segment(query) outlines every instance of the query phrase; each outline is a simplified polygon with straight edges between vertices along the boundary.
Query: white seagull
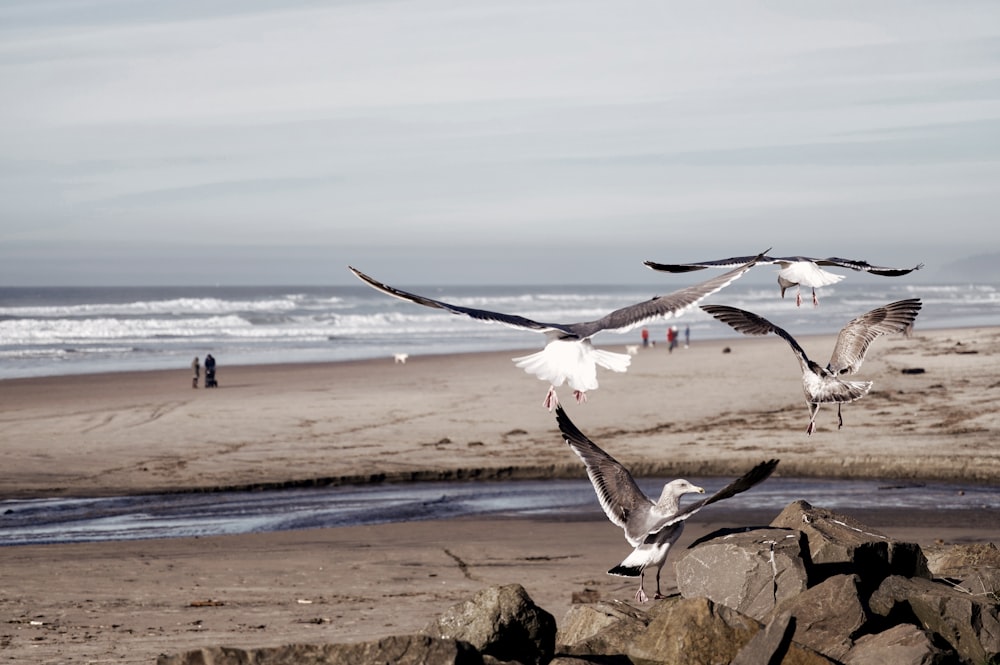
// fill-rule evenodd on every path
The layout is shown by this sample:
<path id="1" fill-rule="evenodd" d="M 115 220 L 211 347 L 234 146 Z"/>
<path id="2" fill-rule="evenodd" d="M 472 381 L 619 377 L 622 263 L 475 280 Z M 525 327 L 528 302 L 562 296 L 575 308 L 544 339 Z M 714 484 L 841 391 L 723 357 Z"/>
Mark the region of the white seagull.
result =
<path id="1" fill-rule="evenodd" d="M 813 306 L 818 306 L 818 300 L 815 289 L 834 284 L 842 280 L 844 276 L 824 270 L 819 266 L 834 266 L 882 276 L 901 276 L 922 268 L 922 262 L 912 268 L 897 268 L 874 266 L 862 260 L 854 260 L 832 257 L 822 259 L 799 256 L 787 257 L 775 257 L 763 256 L 756 263 L 761 264 L 776 264 L 780 266 L 777 277 L 783 299 L 787 288 L 796 287 L 796 305 L 801 306 L 801 294 L 800 285 L 810 287 L 812 291 Z M 753 257 L 733 257 L 728 259 L 682 264 L 665 264 L 645 260 L 644 264 L 654 270 L 665 272 L 679 273 L 711 268 L 730 268 L 747 262 Z"/>
<path id="2" fill-rule="evenodd" d="M 874 309 L 852 320 L 840 331 L 829 363 L 825 368 L 809 359 L 804 350 L 789 333 L 760 316 L 734 307 L 707 305 L 701 306 L 704 311 L 746 335 L 765 335 L 772 332 L 787 341 L 796 355 L 802 371 L 802 386 L 810 412 L 807 435 L 815 431 L 815 418 L 821 403 L 838 403 L 838 430 L 843 426 L 841 407 L 843 403 L 857 400 L 868 393 L 872 385 L 872 381 L 844 381 L 840 377 L 845 374 L 854 374 L 859 371 L 870 344 L 880 335 L 905 331 L 913 322 L 922 306 L 920 299 L 913 298 L 899 301 Z"/>
<path id="3" fill-rule="evenodd" d="M 670 548 L 681 535 L 686 519 L 708 505 L 746 491 L 769 477 L 780 460 L 773 459 L 760 463 L 748 472 L 711 496 L 680 509 L 679 498 L 686 493 L 704 494 L 705 490 L 680 478 L 665 484 L 659 499 L 656 503 L 643 493 L 628 470 L 579 431 L 560 406 L 556 410 L 557 422 L 565 440 L 584 463 L 601 506 L 611 522 L 624 529 L 626 539 L 635 549 L 620 563 L 609 570 L 607 574 L 640 578 L 639 587 L 635 595 L 636 602 L 646 602 L 648 598 L 643 588 L 645 569 L 656 566 L 656 599 L 663 598 L 660 586 L 660 575 Z"/>
<path id="4" fill-rule="evenodd" d="M 550 411 L 559 402 L 554 388 L 566 382 L 573 390 L 577 402 L 586 401 L 586 392 L 598 388 L 597 365 L 616 372 L 625 372 L 631 361 L 630 355 L 594 348 L 590 338 L 603 330 L 624 331 L 655 318 L 668 318 L 680 314 L 737 279 L 755 264 L 753 256 L 745 264 L 718 277 L 674 292 L 616 310 L 595 321 L 574 323 L 543 323 L 519 316 L 454 305 L 415 294 L 379 282 L 358 270 L 348 266 L 355 275 L 370 286 L 391 296 L 430 307 L 437 308 L 483 321 L 503 324 L 511 327 L 545 333 L 548 342 L 542 351 L 513 359 L 517 366 L 549 383 L 550 387 L 543 403 Z"/>

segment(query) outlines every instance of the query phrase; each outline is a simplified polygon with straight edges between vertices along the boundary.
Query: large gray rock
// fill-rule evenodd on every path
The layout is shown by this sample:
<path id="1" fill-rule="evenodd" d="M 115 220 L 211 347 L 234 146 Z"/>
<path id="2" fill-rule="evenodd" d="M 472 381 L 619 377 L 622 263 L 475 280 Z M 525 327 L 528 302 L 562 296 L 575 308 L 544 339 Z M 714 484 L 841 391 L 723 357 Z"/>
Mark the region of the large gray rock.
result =
<path id="1" fill-rule="evenodd" d="M 954 661 L 954 657 L 935 646 L 926 632 L 911 624 L 899 624 L 880 633 L 860 637 L 853 647 L 843 659 L 845 665 L 946 665 Z"/>
<path id="2" fill-rule="evenodd" d="M 390 637 L 375 641 L 350 644 L 295 644 L 269 648 L 243 649 L 220 647 L 203 648 L 175 655 L 162 655 L 157 660 L 157 665 L 383 665 L 388 662 L 397 665 L 482 665 L 483 659 L 472 645 L 460 641 L 434 638 L 424 635 Z"/>
<path id="3" fill-rule="evenodd" d="M 959 544 L 946 547 L 932 548 L 926 552 L 929 567 L 934 577 L 943 578 L 969 592 L 975 595 L 1000 597 L 1000 551 L 994 543 L 977 543 L 975 544 Z"/>
<path id="4" fill-rule="evenodd" d="M 779 604 L 774 614 L 789 613 L 795 620 L 794 641 L 809 647 L 835 660 L 842 660 L 852 647 L 854 638 L 860 634 L 868 619 L 865 609 L 859 594 L 859 578 L 854 575 L 839 575 L 828 579 L 796 596 Z"/>
<path id="5" fill-rule="evenodd" d="M 732 661 L 730 665 L 777 665 L 781 663 L 789 647 L 794 629 L 794 619 L 787 612 L 774 618 L 747 643 L 740 650 Z"/>
<path id="6" fill-rule="evenodd" d="M 771 523 L 772 527 L 800 530 L 807 538 L 810 561 L 811 584 L 815 584 L 833 575 L 856 574 L 861 577 L 863 589 L 867 592 L 873 591 L 884 578 L 890 575 L 931 578 L 926 559 L 918 544 L 898 542 L 851 517 L 813 506 L 803 500 L 790 503 Z"/>
<path id="7" fill-rule="evenodd" d="M 964 661 L 972 663 L 987 663 L 1000 662 L 1000 605 L 993 598 L 978 596 L 929 580 L 894 576 L 886 579 L 871 597 L 868 603 L 872 612 L 889 618 L 894 622 L 912 621 L 918 624 L 925 630 L 935 634 L 948 643 Z"/>
<path id="8" fill-rule="evenodd" d="M 803 555 L 805 542 L 800 531 L 770 528 L 732 533 L 703 542 L 687 552 L 676 564 L 677 585 L 684 598 L 705 597 L 759 620 L 768 616 L 779 602 L 798 595 L 808 587 L 808 576 Z"/>
<path id="9" fill-rule="evenodd" d="M 646 613 L 620 601 L 601 601 L 591 604 L 579 604 L 571 606 L 560 623 L 556 637 L 557 649 L 564 653 L 569 653 L 568 649 L 579 646 L 583 647 L 578 653 L 624 653 L 628 640 L 645 628 L 649 620 Z"/>
<path id="10" fill-rule="evenodd" d="M 469 600 L 452 607 L 430 625 L 425 631 L 430 636 L 469 642 L 485 656 L 490 656 L 499 660 L 517 661 L 526 665 L 540 665 L 549 661 L 554 653 L 556 623 L 552 615 L 535 604 L 520 584 L 488 587 Z"/>

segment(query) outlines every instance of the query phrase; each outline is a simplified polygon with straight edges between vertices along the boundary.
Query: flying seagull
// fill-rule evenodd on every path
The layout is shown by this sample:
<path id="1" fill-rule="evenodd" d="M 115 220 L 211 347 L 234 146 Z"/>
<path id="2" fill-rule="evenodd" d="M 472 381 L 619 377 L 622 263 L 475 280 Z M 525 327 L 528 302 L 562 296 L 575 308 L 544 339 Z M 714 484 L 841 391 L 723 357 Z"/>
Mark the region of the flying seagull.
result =
<path id="1" fill-rule="evenodd" d="M 598 388 L 596 371 L 597 365 L 616 372 L 625 372 L 631 361 L 630 355 L 594 348 L 590 337 L 604 330 L 624 331 L 655 318 L 669 318 L 689 309 L 706 297 L 718 291 L 740 277 L 754 265 L 756 259 L 751 257 L 744 264 L 718 277 L 677 291 L 616 310 L 595 321 L 572 323 L 543 323 L 519 316 L 454 305 L 415 294 L 382 283 L 348 265 L 355 275 L 370 286 L 391 296 L 486 322 L 500 323 L 511 327 L 545 333 L 548 341 L 542 351 L 513 359 L 517 366 L 549 383 L 550 387 L 543 403 L 550 411 L 559 402 L 554 388 L 567 382 L 573 390 L 577 402 L 586 401 L 586 392 Z"/>
<path id="2" fill-rule="evenodd" d="M 820 404 L 834 402 L 838 404 L 838 430 L 843 426 L 841 407 L 843 403 L 857 400 L 868 393 L 872 385 L 872 381 L 844 381 L 840 377 L 845 374 L 856 374 L 860 368 L 870 344 L 880 335 L 905 331 L 913 322 L 922 306 L 920 299 L 914 298 L 899 301 L 874 309 L 852 320 L 840 331 L 829 363 L 825 368 L 809 359 L 804 350 L 789 333 L 760 316 L 734 307 L 706 305 L 701 309 L 745 335 L 765 335 L 773 332 L 788 342 L 798 359 L 802 372 L 802 386 L 810 412 L 807 435 L 815 431 L 815 420 Z"/>
<path id="3" fill-rule="evenodd" d="M 646 602 L 648 598 L 643 588 L 644 571 L 654 565 L 656 569 L 656 599 L 663 598 L 660 586 L 660 574 L 670 548 L 682 534 L 685 520 L 707 505 L 732 497 L 751 488 L 769 477 L 780 460 L 772 459 L 761 463 L 742 476 L 714 494 L 681 509 L 678 501 L 683 494 L 692 493 L 704 494 L 705 490 L 683 479 L 674 480 L 665 484 L 659 499 L 655 502 L 643 493 L 627 469 L 579 431 L 560 406 L 556 410 L 557 422 L 565 440 L 583 462 L 603 510 L 612 523 L 624 529 L 626 539 L 635 549 L 620 563 L 609 570 L 607 574 L 630 577 L 639 577 L 639 587 L 635 595 L 636 602 Z"/>
<path id="4" fill-rule="evenodd" d="M 783 299 L 786 289 L 796 286 L 796 305 L 801 306 L 801 296 L 800 285 L 812 288 L 813 306 L 819 306 L 815 288 L 834 284 L 842 280 L 844 276 L 824 270 L 819 266 L 833 266 L 883 276 L 901 276 L 922 268 L 922 262 L 912 268 L 895 268 L 874 266 L 862 260 L 853 260 L 834 257 L 820 259 L 800 256 L 786 257 L 776 257 L 762 256 L 756 263 L 761 264 L 776 264 L 780 266 L 777 279 Z M 709 268 L 731 268 L 748 262 L 753 257 L 734 257 L 726 259 L 684 264 L 665 264 L 645 260 L 644 264 L 654 270 L 675 273 L 687 272 Z"/>

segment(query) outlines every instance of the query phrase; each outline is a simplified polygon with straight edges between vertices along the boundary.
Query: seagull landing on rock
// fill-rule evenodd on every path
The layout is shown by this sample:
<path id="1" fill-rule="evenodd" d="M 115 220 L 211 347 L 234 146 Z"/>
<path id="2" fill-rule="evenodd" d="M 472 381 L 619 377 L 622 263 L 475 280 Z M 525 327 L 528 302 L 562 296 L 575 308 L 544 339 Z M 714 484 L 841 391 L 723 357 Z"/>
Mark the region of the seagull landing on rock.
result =
<path id="1" fill-rule="evenodd" d="M 922 263 L 912 268 L 896 268 L 873 266 L 865 261 L 845 259 L 834 257 L 822 259 L 799 256 L 789 257 L 775 257 L 763 256 L 756 262 L 760 264 L 776 264 L 780 266 L 777 278 L 783 299 L 787 288 L 796 287 L 796 305 L 800 306 L 802 301 L 800 285 L 810 287 L 812 291 L 813 306 L 819 306 L 815 288 L 836 284 L 845 277 L 825 270 L 819 266 L 833 266 L 883 276 L 901 276 L 922 268 Z M 734 257 L 727 259 L 685 264 L 667 264 L 645 261 L 644 264 L 654 270 L 666 272 L 679 273 L 711 268 L 731 268 L 747 262 L 754 257 Z"/>
<path id="2" fill-rule="evenodd" d="M 728 306 L 704 305 L 701 309 L 745 335 L 763 335 L 774 333 L 788 342 L 798 359 L 802 372 L 802 386 L 810 412 L 807 435 L 815 431 L 815 420 L 820 403 L 838 403 L 838 430 L 843 426 L 841 407 L 843 403 L 857 400 L 868 393 L 872 385 L 870 381 L 844 381 L 839 376 L 858 373 L 870 344 L 882 334 L 903 332 L 912 324 L 922 306 L 919 298 L 898 301 L 870 311 L 852 320 L 840 331 L 829 364 L 824 368 L 809 359 L 804 350 L 789 333 L 758 315 Z"/>
<path id="3" fill-rule="evenodd" d="M 680 509 L 679 500 L 683 494 L 694 493 L 704 494 L 705 490 L 682 479 L 674 480 L 665 484 L 659 499 L 655 502 L 643 493 L 628 470 L 580 432 L 560 406 L 556 410 L 557 422 L 565 440 L 583 462 L 602 508 L 611 522 L 624 529 L 626 539 L 636 549 L 619 564 L 607 572 L 612 575 L 639 577 L 640 583 L 634 599 L 639 602 L 646 602 L 648 598 L 643 588 L 644 572 L 649 567 L 656 567 L 656 599 L 663 598 L 660 586 L 660 574 L 670 548 L 681 535 L 685 520 L 707 505 L 732 497 L 751 488 L 769 477 L 778 464 L 777 458 L 760 463 L 744 475 L 711 496 Z"/>
<path id="4" fill-rule="evenodd" d="M 516 328 L 544 333 L 548 341 L 543 351 L 513 359 L 517 366 L 551 384 L 543 404 L 549 411 L 559 403 L 554 388 L 566 382 L 573 389 L 577 402 L 586 401 L 586 392 L 598 388 L 596 369 L 598 365 L 615 372 L 626 372 L 631 360 L 629 355 L 598 349 L 591 344 L 591 336 L 604 330 L 625 331 L 650 320 L 678 315 L 739 278 L 755 264 L 755 258 L 751 257 L 744 264 L 714 279 L 616 310 L 595 321 L 575 323 L 543 323 L 519 316 L 459 306 L 428 298 L 384 284 L 349 266 L 350 270 L 360 279 L 374 288 L 396 298 L 466 316 L 482 321 L 502 324 Z"/>

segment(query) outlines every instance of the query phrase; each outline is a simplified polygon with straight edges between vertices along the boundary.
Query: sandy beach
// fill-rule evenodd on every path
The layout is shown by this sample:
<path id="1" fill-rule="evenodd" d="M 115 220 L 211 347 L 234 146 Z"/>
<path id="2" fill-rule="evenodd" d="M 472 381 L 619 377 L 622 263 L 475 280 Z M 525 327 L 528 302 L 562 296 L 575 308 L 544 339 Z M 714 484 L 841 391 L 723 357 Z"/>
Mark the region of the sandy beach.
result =
<path id="1" fill-rule="evenodd" d="M 0 499 L 414 480 L 583 477 L 582 466 L 561 440 L 553 416 L 541 406 L 547 385 L 513 366 L 512 352 L 377 360 L 316 365 L 230 367 L 219 357 L 219 390 L 191 389 L 189 370 L 0 380 L 0 426 L 4 463 L 0 473 Z M 599 514 L 578 520 L 466 519 L 204 538 L 0 548 L 0 660 L 11 662 L 153 662 L 157 654 L 216 644 L 247 647 L 302 641 L 347 641 L 418 630 L 433 616 L 488 584 L 518 582 L 559 620 L 577 592 L 588 590 L 607 598 L 630 599 L 635 582 L 603 574 L 629 551 L 620 531 Z M 764 458 L 780 457 L 779 475 L 796 477 L 945 480 L 961 484 L 1000 484 L 1000 328 L 921 330 L 911 337 L 879 338 L 857 378 L 875 381 L 870 395 L 843 408 L 844 428 L 838 431 L 836 407 L 821 407 L 814 435 L 805 435 L 808 411 L 801 393 L 798 366 L 786 343 L 775 337 L 698 342 L 669 354 L 665 345 L 640 350 L 627 374 L 603 373 L 587 404 L 575 404 L 565 387 L 559 394 L 579 428 L 640 476 L 736 476 Z M 891 536 L 930 547 L 943 542 L 1000 542 L 1000 520 L 994 514 L 900 514 L 874 506 L 858 516 Z M 729 501 L 698 514 L 689 524 L 680 547 L 717 528 L 766 523 L 775 514 L 747 514 Z M 835 338 L 826 336 L 799 339 L 814 360 L 826 362 Z M 671 564 L 664 569 L 665 587 L 673 584 Z"/>

